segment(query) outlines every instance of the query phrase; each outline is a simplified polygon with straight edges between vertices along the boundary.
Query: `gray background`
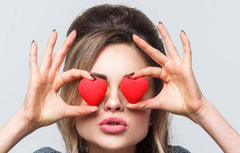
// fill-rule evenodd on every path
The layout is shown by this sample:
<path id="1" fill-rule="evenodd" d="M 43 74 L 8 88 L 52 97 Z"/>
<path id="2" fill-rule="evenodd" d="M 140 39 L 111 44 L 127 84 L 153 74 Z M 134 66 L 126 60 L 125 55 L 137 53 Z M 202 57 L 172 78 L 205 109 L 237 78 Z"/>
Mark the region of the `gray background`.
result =
<path id="1" fill-rule="evenodd" d="M 240 130 L 239 114 L 240 100 L 239 94 L 240 80 L 239 61 L 240 52 L 239 48 L 240 24 L 239 17 L 240 11 L 239 7 L 240 3 L 236 0 L 230 0 L 226 1 L 220 0 L 203 0 L 199 1 L 183 0 L 156 1 L 152 0 L 126 1 L 99 1 L 79 0 L 65 1 L 61 0 L 43 1 L 24 0 L 20 1 L 14 0 L 0 1 L 0 17 L 1 21 L 0 36 L 0 92 L 1 96 L 0 119 L 0 127 L 2 127 L 9 119 L 22 105 L 27 88 L 29 76 L 28 62 L 29 58 L 29 51 L 31 42 L 34 38 L 39 45 L 38 56 L 40 62 L 49 36 L 52 29 L 56 29 L 59 35 L 55 49 L 55 51 L 60 47 L 64 40 L 68 28 L 73 20 L 86 9 L 94 5 L 106 3 L 117 4 L 123 4 L 140 9 L 156 24 L 160 21 L 164 23 L 180 53 L 182 53 L 182 48 L 179 37 L 180 30 L 183 29 L 186 33 L 190 40 L 193 53 L 193 68 L 198 82 L 203 93 L 218 109 L 229 123 L 239 132 Z M 173 144 L 182 145 L 194 153 L 209 153 L 222 152 L 218 146 L 206 132 L 200 127 L 187 118 L 174 115 L 172 127 L 173 139 Z M 43 146 L 50 146 L 60 151 L 64 151 L 63 142 L 55 124 L 39 129 L 26 137 L 13 148 L 10 152 L 12 153 L 25 152 L 29 153 Z"/>

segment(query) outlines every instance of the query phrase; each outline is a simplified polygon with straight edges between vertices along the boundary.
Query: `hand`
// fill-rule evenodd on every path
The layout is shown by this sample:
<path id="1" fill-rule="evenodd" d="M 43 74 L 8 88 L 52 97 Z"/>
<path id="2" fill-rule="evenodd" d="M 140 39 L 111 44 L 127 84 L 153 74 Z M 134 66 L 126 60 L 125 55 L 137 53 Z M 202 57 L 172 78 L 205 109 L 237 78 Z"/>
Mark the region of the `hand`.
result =
<path id="1" fill-rule="evenodd" d="M 94 106 L 89 106 L 86 104 L 81 103 L 80 106 L 72 106 L 67 104 L 63 100 L 59 95 L 59 90 L 64 84 L 72 81 L 75 79 L 80 79 L 81 77 L 90 79 L 94 79 L 90 75 L 90 73 L 86 71 L 76 69 L 72 69 L 63 73 L 59 73 L 59 70 L 62 63 L 67 52 L 76 38 L 76 31 L 72 31 L 69 35 L 64 42 L 62 46 L 56 53 L 52 58 L 53 49 L 55 45 L 57 37 L 57 32 L 54 30 L 51 34 L 43 58 L 39 67 L 37 61 L 37 45 L 34 40 L 31 46 L 30 57 L 30 77 L 28 89 L 23 106 L 19 111 L 26 120 L 33 124 L 37 127 L 45 126 L 67 117 L 86 115 L 93 112 L 98 110 L 98 107 Z"/>
<path id="2" fill-rule="evenodd" d="M 169 57 L 166 56 L 158 50 L 150 46 L 148 43 L 138 36 L 134 34 L 133 39 L 138 46 L 151 57 L 154 61 L 158 63 L 162 67 L 147 67 L 136 72 L 131 78 L 136 78 L 142 76 L 149 76 L 158 78 L 163 81 L 163 87 L 160 93 L 156 97 L 138 102 L 137 104 L 131 104 L 129 103 L 125 106 L 132 109 L 162 109 L 178 115 L 191 116 L 191 114 L 196 113 L 202 106 L 205 101 L 203 96 L 198 86 L 193 73 L 192 69 L 191 52 L 190 43 L 188 39 L 183 31 L 181 31 L 180 36 L 184 51 L 183 55 L 183 59 L 181 59 L 167 31 L 163 25 L 160 22 L 158 25 L 158 29 L 161 35 L 165 45 L 167 53 Z"/>

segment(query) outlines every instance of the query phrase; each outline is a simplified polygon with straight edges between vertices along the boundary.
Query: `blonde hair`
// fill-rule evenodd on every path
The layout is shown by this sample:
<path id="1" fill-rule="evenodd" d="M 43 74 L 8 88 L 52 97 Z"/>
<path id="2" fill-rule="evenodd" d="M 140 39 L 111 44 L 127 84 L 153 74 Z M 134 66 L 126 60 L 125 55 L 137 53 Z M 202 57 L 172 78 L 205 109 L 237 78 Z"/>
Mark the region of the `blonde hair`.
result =
<path id="1" fill-rule="evenodd" d="M 86 35 L 81 39 L 70 49 L 65 61 L 64 71 L 71 70 L 69 69 L 75 68 L 89 71 L 93 65 L 94 61 L 99 54 L 101 50 L 108 45 L 116 43 L 123 43 L 135 46 L 139 50 L 147 64 L 153 66 L 160 66 L 155 62 L 146 54 L 133 42 L 131 34 L 127 32 L 122 30 L 110 29 L 102 29 L 97 31 L 92 32 Z M 168 144 L 170 143 L 169 136 L 169 121 L 170 123 L 169 113 L 163 110 L 152 110 L 150 118 L 151 123 L 153 124 L 149 127 L 149 131 L 147 135 L 142 141 L 137 144 L 137 153 L 165 153 L 169 152 Z M 60 132 L 65 143 L 67 153 L 83 153 L 87 152 L 86 144 L 84 139 L 79 136 L 75 127 L 75 122 L 74 118 L 67 118 L 58 122 L 57 125 Z M 76 80 L 63 86 L 60 92 L 61 96 L 65 102 L 71 105 L 76 105 L 75 101 L 80 98 L 77 88 L 80 80 Z M 154 78 L 154 87 L 155 91 L 154 95 L 157 95 L 161 91 L 162 87 L 162 81 Z"/>

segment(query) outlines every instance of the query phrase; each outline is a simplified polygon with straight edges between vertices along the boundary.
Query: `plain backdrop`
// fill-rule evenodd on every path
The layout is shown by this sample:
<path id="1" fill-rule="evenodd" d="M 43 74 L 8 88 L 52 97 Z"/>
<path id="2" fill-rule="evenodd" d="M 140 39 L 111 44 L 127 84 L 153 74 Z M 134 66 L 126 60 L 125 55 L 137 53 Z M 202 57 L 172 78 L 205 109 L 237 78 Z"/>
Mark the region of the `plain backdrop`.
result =
<path id="1" fill-rule="evenodd" d="M 240 132 L 240 121 L 239 117 L 240 97 L 239 89 L 240 85 L 240 51 L 239 47 L 240 35 L 240 22 L 239 18 L 240 10 L 240 2 L 236 0 L 203 0 L 199 1 L 183 0 L 175 0 L 163 1 L 159 0 L 117 1 L 97 0 L 99 1 L 79 0 L 64 1 L 62 0 L 43 0 L 39 1 L 29 0 L 13 0 L 5 1 L 1 0 L 0 5 L 0 17 L 1 21 L 0 30 L 0 86 L 1 102 L 0 111 L 0 126 L 2 127 L 21 106 L 23 102 L 27 89 L 29 76 L 29 53 L 30 45 L 33 39 L 38 43 L 38 58 L 40 62 L 46 46 L 48 38 L 52 30 L 56 29 L 58 33 L 58 38 L 55 50 L 59 49 L 65 38 L 67 30 L 73 20 L 86 9 L 95 5 L 108 3 L 111 4 L 122 4 L 140 9 L 156 24 L 161 21 L 168 30 L 180 54 L 182 54 L 182 48 L 179 35 L 182 28 L 190 39 L 193 55 L 193 68 L 196 78 L 203 93 L 217 108 L 236 131 Z M 194 153 L 218 153 L 222 152 L 220 148 L 206 132 L 201 127 L 184 117 L 174 115 L 171 128 L 172 134 L 172 144 L 182 146 Z M 64 152 L 64 144 L 60 134 L 55 124 L 37 130 L 26 137 L 13 148 L 9 153 L 17 153 L 22 152 L 29 153 L 44 146 L 49 146 L 59 151 Z"/>

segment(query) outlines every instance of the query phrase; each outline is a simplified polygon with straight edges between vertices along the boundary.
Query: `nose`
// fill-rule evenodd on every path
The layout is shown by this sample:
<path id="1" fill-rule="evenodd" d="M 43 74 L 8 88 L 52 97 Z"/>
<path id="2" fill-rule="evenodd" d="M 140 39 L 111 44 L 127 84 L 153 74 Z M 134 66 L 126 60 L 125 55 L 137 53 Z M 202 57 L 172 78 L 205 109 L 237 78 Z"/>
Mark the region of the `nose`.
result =
<path id="1" fill-rule="evenodd" d="M 104 105 L 104 109 L 105 111 L 109 111 L 113 112 L 120 111 L 120 112 L 124 110 L 124 105 L 120 100 L 118 95 L 118 91 L 111 91 L 111 93 L 109 93 L 109 98 L 107 99 L 105 104 Z"/>

